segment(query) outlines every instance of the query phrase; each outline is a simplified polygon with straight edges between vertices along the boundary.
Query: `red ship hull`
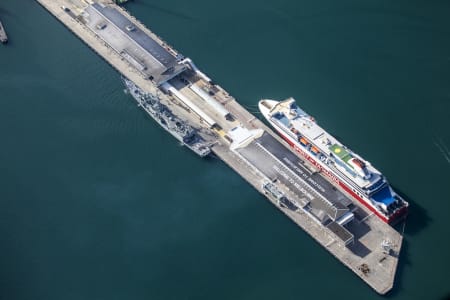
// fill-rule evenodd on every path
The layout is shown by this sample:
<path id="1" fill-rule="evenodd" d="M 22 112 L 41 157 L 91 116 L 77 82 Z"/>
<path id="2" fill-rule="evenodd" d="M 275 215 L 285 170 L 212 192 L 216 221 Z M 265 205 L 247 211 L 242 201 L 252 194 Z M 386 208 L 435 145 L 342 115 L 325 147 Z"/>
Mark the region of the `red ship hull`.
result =
<path id="1" fill-rule="evenodd" d="M 305 158 L 316 167 L 320 169 L 322 173 L 326 175 L 335 183 L 340 186 L 343 190 L 353 198 L 357 200 L 382 220 L 387 223 L 393 225 L 398 221 L 406 216 L 407 212 L 407 208 L 406 206 L 402 208 L 396 212 L 391 216 L 389 218 L 382 214 L 354 192 L 353 192 L 351 188 L 340 180 L 333 174 L 328 170 L 324 168 L 313 158 L 305 151 L 299 147 L 281 132 L 277 128 L 277 130 L 283 139 L 298 153 Z"/>

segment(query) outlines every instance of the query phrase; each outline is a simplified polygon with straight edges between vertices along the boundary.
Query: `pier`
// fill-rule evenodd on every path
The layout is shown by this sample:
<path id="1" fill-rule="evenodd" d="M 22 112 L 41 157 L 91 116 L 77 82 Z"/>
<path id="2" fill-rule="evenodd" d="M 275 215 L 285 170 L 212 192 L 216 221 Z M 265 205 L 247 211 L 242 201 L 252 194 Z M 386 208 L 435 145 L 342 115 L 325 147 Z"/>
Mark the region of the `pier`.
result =
<path id="1" fill-rule="evenodd" d="M 290 150 L 289 146 L 269 128 L 245 109 L 225 90 L 216 84 L 189 59 L 182 55 L 113 1 L 71 0 L 36 0 L 87 45 L 120 73 L 146 92 L 155 95 L 178 117 L 198 130 L 200 135 L 212 145 L 211 149 L 215 155 L 239 174 L 282 212 L 378 293 L 385 294 L 393 287 L 402 241 L 401 234 L 372 214 L 365 207 L 349 199 L 346 194 L 328 180 L 314 167 Z"/>

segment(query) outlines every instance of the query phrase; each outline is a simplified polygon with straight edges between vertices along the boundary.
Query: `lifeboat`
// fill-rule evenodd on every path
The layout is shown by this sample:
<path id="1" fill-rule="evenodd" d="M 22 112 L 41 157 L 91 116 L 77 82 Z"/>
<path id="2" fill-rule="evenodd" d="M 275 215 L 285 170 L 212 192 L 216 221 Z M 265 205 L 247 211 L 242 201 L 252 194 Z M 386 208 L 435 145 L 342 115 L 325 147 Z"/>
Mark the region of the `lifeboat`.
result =
<path id="1" fill-rule="evenodd" d="M 355 158 L 352 161 L 355 165 L 362 169 L 364 169 L 366 166 L 364 162 L 359 159 Z"/>
<path id="2" fill-rule="evenodd" d="M 303 137 L 302 136 L 299 140 L 299 142 L 304 146 L 306 146 L 310 143 Z"/>
<path id="3" fill-rule="evenodd" d="M 313 146 L 312 146 L 310 150 L 313 154 L 318 155 L 316 154 L 320 153 L 319 149 L 317 147 Z"/>

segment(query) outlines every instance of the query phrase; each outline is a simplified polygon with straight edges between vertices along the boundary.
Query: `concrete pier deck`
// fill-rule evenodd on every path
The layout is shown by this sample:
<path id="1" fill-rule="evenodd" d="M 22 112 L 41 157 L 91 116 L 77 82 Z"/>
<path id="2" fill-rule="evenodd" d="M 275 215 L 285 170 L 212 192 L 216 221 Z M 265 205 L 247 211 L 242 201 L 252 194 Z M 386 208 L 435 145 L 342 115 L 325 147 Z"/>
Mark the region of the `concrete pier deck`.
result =
<path id="1" fill-rule="evenodd" d="M 203 73 L 195 71 L 195 67 L 182 61 L 183 57 L 179 53 L 124 10 L 110 1 L 72 0 L 36 0 L 77 36 L 118 71 L 146 92 L 158 94 L 163 104 L 169 106 L 173 113 L 201 131 L 208 140 L 214 140 L 213 152 L 223 161 L 239 174 L 287 216 L 377 292 L 383 295 L 392 289 L 403 237 L 391 227 L 383 222 L 364 207 L 348 199 L 346 195 L 290 150 L 288 145 L 269 128 L 245 109 L 221 87 L 211 83 Z M 354 213 L 355 219 L 341 228 L 334 226 L 323 226 L 306 208 L 309 196 L 320 199 L 324 198 L 339 202 Z M 287 197 L 299 204 L 299 209 L 293 210 L 280 204 L 279 200 L 268 194 L 263 188 L 264 182 L 271 182 Z M 264 134 L 250 138 L 234 149 L 229 134 L 234 128 L 243 128 L 249 132 L 256 129 Z M 147 49 L 130 37 L 135 29 L 151 38 L 153 47 Z M 342 239 L 342 229 L 352 235 L 352 244 L 346 244 Z M 299 180 L 300 172 L 308 173 L 311 179 Z M 387 241 L 390 245 L 389 252 L 382 248 L 381 244 Z M 297 165 L 304 164 L 304 170 L 297 169 Z M 111 14 L 120 13 L 110 18 L 104 14 Z M 217 108 L 216 101 L 225 111 Z M 163 48 L 166 55 L 159 55 Z M 264 159 L 255 159 L 257 154 Z M 136 43 L 132 48 L 130 43 Z M 198 90 L 204 90 L 206 95 Z M 284 170 L 282 173 L 275 170 Z"/>

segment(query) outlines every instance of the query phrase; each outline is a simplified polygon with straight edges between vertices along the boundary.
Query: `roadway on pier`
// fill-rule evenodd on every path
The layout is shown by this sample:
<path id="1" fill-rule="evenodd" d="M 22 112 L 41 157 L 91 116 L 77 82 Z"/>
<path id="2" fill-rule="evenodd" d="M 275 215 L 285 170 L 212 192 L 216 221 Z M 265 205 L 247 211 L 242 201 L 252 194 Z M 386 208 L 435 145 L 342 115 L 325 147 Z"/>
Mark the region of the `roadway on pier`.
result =
<path id="1" fill-rule="evenodd" d="M 237 151 L 242 155 L 258 169 L 271 179 L 277 178 L 281 180 L 284 176 L 280 176 L 280 172 L 286 173 L 292 177 L 292 172 L 300 178 L 306 184 L 305 188 L 309 190 L 311 194 L 318 193 L 331 202 L 340 207 L 347 207 L 352 204 L 352 201 L 330 183 L 319 173 L 311 171 L 304 163 L 303 161 L 269 134 L 265 133 L 261 137 L 248 146 Z M 295 192 L 298 189 L 293 182 L 299 182 L 293 178 L 289 178 L 283 182 L 290 190 Z"/>

